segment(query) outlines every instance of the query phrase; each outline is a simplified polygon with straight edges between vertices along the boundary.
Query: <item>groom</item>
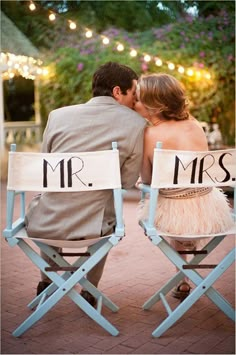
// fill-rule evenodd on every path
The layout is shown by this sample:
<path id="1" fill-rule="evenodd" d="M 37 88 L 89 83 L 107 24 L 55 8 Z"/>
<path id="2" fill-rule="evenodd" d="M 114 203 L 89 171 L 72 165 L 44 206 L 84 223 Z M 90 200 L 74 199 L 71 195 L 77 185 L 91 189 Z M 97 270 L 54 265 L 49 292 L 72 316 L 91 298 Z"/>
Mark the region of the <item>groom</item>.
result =
<path id="1" fill-rule="evenodd" d="M 133 187 L 138 178 L 141 165 L 143 148 L 143 134 L 146 121 L 133 110 L 136 99 L 137 74 L 130 67 L 113 62 L 108 62 L 97 69 L 93 76 L 92 85 L 93 98 L 84 104 L 69 106 L 57 109 L 50 113 L 46 128 L 43 137 L 42 151 L 47 153 L 54 152 L 73 152 L 106 150 L 111 148 L 111 142 L 116 141 L 119 149 L 122 187 L 126 189 Z M 96 191 L 88 196 L 85 192 L 73 193 L 45 193 L 35 198 L 29 206 L 26 217 L 27 234 L 31 237 L 37 237 L 55 239 L 64 239 L 71 240 L 81 238 L 88 238 L 108 235 L 112 232 L 115 225 L 115 217 L 113 205 L 113 197 L 110 190 Z M 104 257 L 87 275 L 88 280 L 97 287 L 102 274 L 106 257 Z M 51 282 L 43 273 L 37 289 L 37 294 L 43 291 Z M 95 305 L 95 299 L 88 291 L 82 290 L 81 294 L 90 304 Z"/>

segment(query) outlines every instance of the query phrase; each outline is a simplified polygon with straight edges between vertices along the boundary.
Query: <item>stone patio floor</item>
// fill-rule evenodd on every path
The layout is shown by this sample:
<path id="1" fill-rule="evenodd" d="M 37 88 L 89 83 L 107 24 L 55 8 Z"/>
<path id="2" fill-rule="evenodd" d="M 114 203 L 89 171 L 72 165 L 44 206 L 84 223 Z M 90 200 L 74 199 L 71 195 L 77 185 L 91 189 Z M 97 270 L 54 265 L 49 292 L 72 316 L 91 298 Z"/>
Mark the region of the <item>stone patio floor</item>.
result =
<path id="1" fill-rule="evenodd" d="M 103 310 L 105 316 L 119 329 L 120 333 L 116 338 L 107 333 L 86 315 L 68 298 L 64 298 L 47 314 L 30 329 L 19 338 L 14 338 L 11 333 L 30 313 L 26 306 L 34 296 L 39 278 L 39 272 L 30 262 L 18 247 L 10 248 L 2 237 L 1 244 L 1 354 L 235 354 L 235 330 L 234 323 L 229 319 L 205 296 L 198 300 L 190 310 L 160 338 L 152 338 L 151 333 L 167 315 L 162 303 L 158 303 L 149 311 L 142 310 L 142 304 L 176 272 L 173 266 L 160 250 L 151 243 L 144 235 L 137 223 L 136 214 L 136 209 L 138 202 L 138 192 L 130 190 L 125 199 L 124 214 L 126 225 L 126 236 L 118 245 L 111 250 L 99 288 L 120 307 L 118 313 L 111 313 L 108 309 Z M 235 267 L 231 266 L 226 272 L 215 284 L 215 288 L 234 306 L 235 300 Z M 232 248 L 235 242 L 233 237 L 228 237 L 218 246 L 213 255 L 208 255 L 207 260 L 211 263 L 215 263 Z M 1 209 L 1 231 L 5 226 L 5 195 L 6 185 L 2 182 Z M 179 302 L 168 294 L 167 298 L 172 308 Z M 28 202 L 33 197 L 29 193 Z"/>

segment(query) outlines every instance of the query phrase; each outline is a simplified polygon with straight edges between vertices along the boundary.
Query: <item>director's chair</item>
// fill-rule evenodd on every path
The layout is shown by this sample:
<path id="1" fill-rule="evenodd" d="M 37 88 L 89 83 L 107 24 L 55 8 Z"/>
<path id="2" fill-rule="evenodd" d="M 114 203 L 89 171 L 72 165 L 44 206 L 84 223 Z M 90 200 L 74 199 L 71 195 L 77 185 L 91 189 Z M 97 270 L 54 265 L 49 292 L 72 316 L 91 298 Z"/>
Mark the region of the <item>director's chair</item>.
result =
<path id="1" fill-rule="evenodd" d="M 47 288 L 29 303 L 28 307 L 34 311 L 13 333 L 14 337 L 19 337 L 39 320 L 66 295 L 85 313 L 114 337 L 120 332 L 101 314 L 103 304 L 115 313 L 119 308 L 106 296 L 87 280 L 86 275 L 124 236 L 123 212 L 123 204 L 120 173 L 119 154 L 117 143 L 113 141 L 111 150 L 92 152 L 70 153 L 30 153 L 16 152 L 16 144 L 11 145 L 9 156 L 7 195 L 7 225 L 2 234 L 11 247 L 19 246 L 26 255 L 52 282 Z M 25 227 L 25 191 L 40 191 L 77 192 L 84 191 L 88 192 L 88 197 L 94 190 L 113 190 L 114 204 L 116 219 L 115 231 L 108 236 L 82 240 L 56 240 L 28 237 Z M 78 283 L 96 298 L 97 302 L 96 310 L 74 289 Z M 86 252 L 76 253 L 57 253 L 53 247 L 66 248 L 88 248 Z M 21 200 L 20 217 L 13 223 L 13 218 L 15 198 L 19 193 Z M 40 256 L 40 250 L 50 258 L 55 266 L 50 265 Z M 76 260 L 71 264 L 64 258 L 68 256 L 75 256 Z"/>
<path id="2" fill-rule="evenodd" d="M 139 224 L 143 229 L 145 234 L 151 241 L 154 245 L 158 247 L 179 270 L 168 282 L 144 303 L 143 309 L 148 310 L 156 303 L 161 300 L 168 314 L 167 318 L 152 332 L 153 337 L 159 337 L 181 318 L 194 304 L 202 295 L 206 295 L 213 303 L 231 319 L 235 321 L 235 314 L 234 310 L 227 300 L 216 290 L 212 286 L 219 277 L 228 269 L 235 259 L 235 247 L 216 265 L 212 265 L 200 264 L 206 256 L 210 254 L 223 240 L 227 236 L 231 238 L 235 236 L 235 225 L 223 235 L 222 234 L 190 235 L 176 235 L 165 233 L 158 229 L 155 225 L 155 215 L 158 208 L 158 201 L 159 189 L 178 188 L 188 188 L 222 186 L 234 186 L 234 212 L 235 210 L 235 185 L 236 163 L 236 149 L 200 152 L 178 151 L 161 149 L 163 143 L 159 142 L 154 150 L 152 180 L 150 185 L 139 184 L 138 188 L 142 191 L 141 197 L 143 202 L 147 193 L 149 198 L 148 216 L 140 219 Z M 173 310 L 172 310 L 165 297 L 169 291 L 173 289 L 185 276 L 195 284 L 194 290 Z M 188 241 L 205 238 L 211 238 L 205 247 L 198 251 L 176 251 L 168 242 L 169 238 L 180 240 Z M 213 269 L 204 279 L 195 269 Z M 180 255 L 183 254 L 195 254 L 190 262 L 185 261 Z M 234 219 L 235 222 L 235 214 L 232 214 Z"/>

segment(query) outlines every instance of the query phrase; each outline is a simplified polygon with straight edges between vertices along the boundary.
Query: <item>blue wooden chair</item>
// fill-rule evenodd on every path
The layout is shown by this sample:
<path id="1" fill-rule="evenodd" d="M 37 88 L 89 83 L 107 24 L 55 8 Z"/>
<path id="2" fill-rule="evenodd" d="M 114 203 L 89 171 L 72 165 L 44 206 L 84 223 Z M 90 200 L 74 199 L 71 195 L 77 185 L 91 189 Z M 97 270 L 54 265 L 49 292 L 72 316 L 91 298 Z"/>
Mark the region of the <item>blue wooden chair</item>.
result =
<path id="1" fill-rule="evenodd" d="M 30 153 L 16 152 L 16 145 L 11 145 L 11 152 L 9 152 L 9 161 L 7 195 L 7 225 L 2 234 L 11 247 L 19 246 L 26 255 L 52 282 L 49 287 L 32 300 L 28 306 L 33 312 L 13 333 L 14 337 L 19 337 L 39 320 L 66 295 L 82 310 L 109 333 L 115 337 L 119 332 L 101 313 L 103 304 L 115 313 L 119 308 L 111 300 L 87 280 L 86 275 L 124 236 L 123 212 L 123 204 L 120 173 L 119 154 L 116 142 L 112 143 L 113 149 L 105 151 L 74 153 Z M 88 191 L 88 196 L 91 191 L 109 189 L 113 190 L 116 219 L 115 232 L 108 236 L 85 240 L 52 240 L 40 238 L 28 238 L 25 228 L 25 191 L 52 191 L 69 192 Z M 76 256 L 76 260 L 71 264 L 66 259 L 67 253 L 57 253 L 53 247 L 70 248 L 75 249 L 88 247 L 89 252 L 75 253 L 69 253 L 70 256 Z M 74 288 L 79 284 L 97 299 L 97 308 L 92 307 Z M 74 168 L 78 173 L 65 180 L 63 175 L 70 164 L 71 158 L 76 166 L 76 160 L 80 166 Z M 21 209 L 19 218 L 13 222 L 15 196 L 20 193 L 21 203 Z M 52 268 L 40 255 L 40 250 L 51 258 L 56 266 Z"/>
<path id="2" fill-rule="evenodd" d="M 223 235 L 220 234 L 216 235 L 170 235 L 157 229 L 154 222 L 158 201 L 159 189 L 168 188 L 210 187 L 215 186 L 230 186 L 234 188 L 234 222 L 235 220 L 235 185 L 236 163 L 236 150 L 234 149 L 220 151 L 196 152 L 177 151 L 161 149 L 162 144 L 159 141 L 154 151 L 152 180 L 151 186 L 140 184 L 139 188 L 142 192 L 142 200 L 144 200 L 146 194 L 149 194 L 149 208 L 148 215 L 139 221 L 140 225 L 143 229 L 145 234 L 151 241 L 154 245 L 158 247 L 179 270 L 168 282 L 144 303 L 143 309 L 148 310 L 156 303 L 161 300 L 167 312 L 168 316 L 151 334 L 155 337 L 159 337 L 180 319 L 195 303 L 202 295 L 206 295 L 213 303 L 231 319 L 235 321 L 235 314 L 234 310 L 228 301 L 217 291 L 212 287 L 215 282 L 230 266 L 235 260 L 235 247 L 216 265 L 208 265 L 200 263 L 208 255 L 223 241 L 225 237 L 234 238 L 236 230 L 234 226 Z M 204 238 L 209 238 L 206 246 L 201 250 L 191 252 L 195 255 L 190 262 L 184 260 L 179 252 L 174 249 L 169 243 L 170 237 L 177 240 L 181 238 L 189 241 Z M 196 287 L 173 311 L 167 301 L 166 295 L 186 276 Z M 213 270 L 204 278 L 195 270 L 209 268 Z"/>

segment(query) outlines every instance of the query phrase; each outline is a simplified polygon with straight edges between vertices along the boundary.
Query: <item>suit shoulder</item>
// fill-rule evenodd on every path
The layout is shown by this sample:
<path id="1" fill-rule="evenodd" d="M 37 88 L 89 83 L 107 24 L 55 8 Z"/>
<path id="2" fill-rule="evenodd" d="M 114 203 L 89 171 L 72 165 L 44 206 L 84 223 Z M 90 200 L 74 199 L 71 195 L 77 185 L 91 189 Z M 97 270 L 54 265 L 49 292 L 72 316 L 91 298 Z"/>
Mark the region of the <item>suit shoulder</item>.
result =
<path id="1" fill-rule="evenodd" d="M 58 108 L 50 112 L 52 113 L 49 113 L 53 115 L 56 114 L 60 114 L 62 113 L 74 111 L 79 109 L 83 106 L 85 105 L 83 104 L 76 104 L 78 105 L 63 106 L 65 107 Z"/>
<path id="2" fill-rule="evenodd" d="M 123 105 L 120 105 L 121 113 L 125 119 L 133 120 L 137 126 L 137 122 L 140 126 L 146 126 L 146 120 L 140 115 L 135 111 Z"/>

